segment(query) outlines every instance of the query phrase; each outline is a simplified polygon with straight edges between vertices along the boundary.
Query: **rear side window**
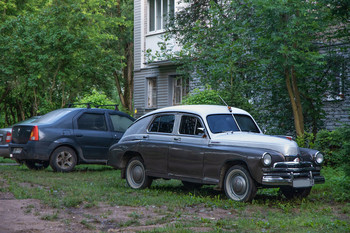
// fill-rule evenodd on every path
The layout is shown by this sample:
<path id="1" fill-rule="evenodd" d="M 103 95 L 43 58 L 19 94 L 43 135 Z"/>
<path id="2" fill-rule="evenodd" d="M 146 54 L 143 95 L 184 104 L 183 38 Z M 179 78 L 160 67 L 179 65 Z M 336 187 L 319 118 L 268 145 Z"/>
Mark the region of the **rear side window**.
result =
<path id="1" fill-rule="evenodd" d="M 106 121 L 105 120 L 105 116 L 102 114 L 96 114 L 88 113 L 84 113 L 78 120 L 78 129 L 87 130 L 107 131 Z"/>
<path id="2" fill-rule="evenodd" d="M 175 119 L 175 116 L 173 115 L 162 115 L 157 117 L 156 117 L 151 124 L 149 128 L 149 132 L 157 132 L 168 133 L 172 133 Z"/>
<path id="3" fill-rule="evenodd" d="M 202 128 L 202 125 L 200 121 L 197 117 L 189 116 L 182 116 L 181 121 L 179 132 L 180 134 L 193 135 L 199 135 L 201 134 L 198 129 L 198 128 Z"/>
<path id="4" fill-rule="evenodd" d="M 112 123 L 114 132 L 115 131 L 121 132 L 125 132 L 128 128 L 133 122 L 132 120 L 124 116 L 116 115 L 110 115 L 110 116 Z"/>

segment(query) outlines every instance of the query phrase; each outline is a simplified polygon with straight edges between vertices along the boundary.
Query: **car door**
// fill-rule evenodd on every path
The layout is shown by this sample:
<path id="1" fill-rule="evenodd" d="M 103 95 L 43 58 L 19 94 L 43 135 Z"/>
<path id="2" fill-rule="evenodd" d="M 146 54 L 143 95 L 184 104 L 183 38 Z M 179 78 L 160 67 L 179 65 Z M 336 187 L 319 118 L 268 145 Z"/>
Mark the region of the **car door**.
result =
<path id="1" fill-rule="evenodd" d="M 112 136 L 112 140 L 110 146 L 116 143 L 118 143 L 121 138 L 130 125 L 133 123 L 133 120 L 129 117 L 119 114 L 117 112 L 115 113 L 109 113 L 108 115 L 110 120 L 111 126 Z"/>
<path id="2" fill-rule="evenodd" d="M 91 111 L 87 112 L 84 112 L 75 119 L 75 124 L 74 132 L 75 138 L 77 142 L 81 148 L 83 153 L 83 157 L 88 160 L 106 160 L 108 156 L 108 150 L 113 140 L 111 131 L 109 131 L 106 119 L 106 113 L 99 111 Z"/>
<path id="3" fill-rule="evenodd" d="M 175 114 L 162 114 L 160 115 L 156 115 L 153 119 L 147 130 L 147 134 L 144 134 L 139 146 L 140 152 L 143 156 L 144 161 L 146 166 L 146 169 L 149 173 L 149 175 L 167 175 L 167 161 L 169 149 L 169 145 L 172 141 L 173 136 L 173 131 L 175 120 Z"/>
<path id="4" fill-rule="evenodd" d="M 208 147 L 208 139 L 203 132 L 204 127 L 202 122 L 200 118 L 194 115 L 185 114 L 181 116 L 180 124 L 179 125 L 178 134 L 172 137 L 173 142 L 169 148 L 168 165 L 168 172 L 170 176 L 187 177 L 193 179 L 203 179 L 203 166 L 204 154 Z"/>

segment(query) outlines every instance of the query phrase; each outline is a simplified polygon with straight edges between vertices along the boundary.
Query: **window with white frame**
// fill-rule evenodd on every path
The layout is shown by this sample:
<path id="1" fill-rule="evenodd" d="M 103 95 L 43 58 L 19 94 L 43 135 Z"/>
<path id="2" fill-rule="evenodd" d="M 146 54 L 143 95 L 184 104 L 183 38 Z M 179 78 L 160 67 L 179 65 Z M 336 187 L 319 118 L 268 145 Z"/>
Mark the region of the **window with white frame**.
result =
<path id="1" fill-rule="evenodd" d="M 150 108 L 155 108 L 157 105 L 157 79 L 155 78 L 148 78 L 147 81 L 147 107 Z"/>
<path id="2" fill-rule="evenodd" d="M 188 78 L 184 78 L 180 76 L 174 76 L 174 79 L 173 84 L 174 82 L 173 89 L 173 105 L 177 105 L 181 104 L 183 97 L 187 95 L 189 92 L 189 80 Z"/>
<path id="3" fill-rule="evenodd" d="M 325 94 L 327 102 L 328 101 L 333 101 L 344 100 L 345 98 L 346 87 L 348 84 L 348 80 L 347 79 L 349 75 L 348 63 L 346 58 L 341 55 L 332 55 L 334 56 L 327 59 L 329 59 L 328 64 L 330 67 L 328 71 L 329 80 L 328 85 L 328 87 Z"/>
<path id="4" fill-rule="evenodd" d="M 175 0 L 150 0 L 148 1 L 149 11 L 148 10 L 149 18 L 149 26 L 148 28 L 149 32 L 160 31 L 158 30 L 163 30 L 168 21 L 170 15 L 171 18 L 174 14 L 175 8 Z"/>

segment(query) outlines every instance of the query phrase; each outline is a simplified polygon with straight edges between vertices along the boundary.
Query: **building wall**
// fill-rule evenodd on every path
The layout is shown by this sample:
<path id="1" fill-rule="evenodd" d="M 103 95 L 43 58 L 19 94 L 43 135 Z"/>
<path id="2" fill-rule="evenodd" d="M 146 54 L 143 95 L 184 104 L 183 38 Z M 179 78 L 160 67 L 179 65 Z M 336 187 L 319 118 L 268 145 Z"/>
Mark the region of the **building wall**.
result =
<path id="1" fill-rule="evenodd" d="M 350 124 L 350 88 L 348 85 L 345 89 L 344 98 L 343 100 L 339 100 L 325 101 L 323 110 L 324 109 L 326 113 L 326 118 L 324 121 L 326 129 L 330 130 L 334 130 L 335 128 L 340 126 L 344 124 Z M 348 77 L 348 83 L 350 83 L 350 77 Z"/>

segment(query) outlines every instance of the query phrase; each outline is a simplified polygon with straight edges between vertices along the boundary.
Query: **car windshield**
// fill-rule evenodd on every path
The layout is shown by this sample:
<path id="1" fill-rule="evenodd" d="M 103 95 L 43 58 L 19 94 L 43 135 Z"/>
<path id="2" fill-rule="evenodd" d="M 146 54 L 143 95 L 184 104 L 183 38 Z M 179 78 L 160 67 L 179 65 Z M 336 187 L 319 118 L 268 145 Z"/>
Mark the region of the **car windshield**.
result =
<path id="1" fill-rule="evenodd" d="M 212 133 L 216 134 L 217 133 L 240 131 L 249 132 L 260 133 L 259 129 L 258 128 L 255 123 L 249 115 L 234 114 L 236 121 L 233 118 L 231 114 L 213 114 L 215 115 L 211 115 L 207 116 L 207 121 L 210 129 Z M 239 128 L 237 125 L 238 122 Z"/>
<path id="2" fill-rule="evenodd" d="M 56 121 L 71 112 L 72 112 L 72 109 L 66 108 L 68 109 L 61 109 L 55 110 L 44 115 L 40 118 L 35 121 L 35 123 L 52 123 Z"/>

